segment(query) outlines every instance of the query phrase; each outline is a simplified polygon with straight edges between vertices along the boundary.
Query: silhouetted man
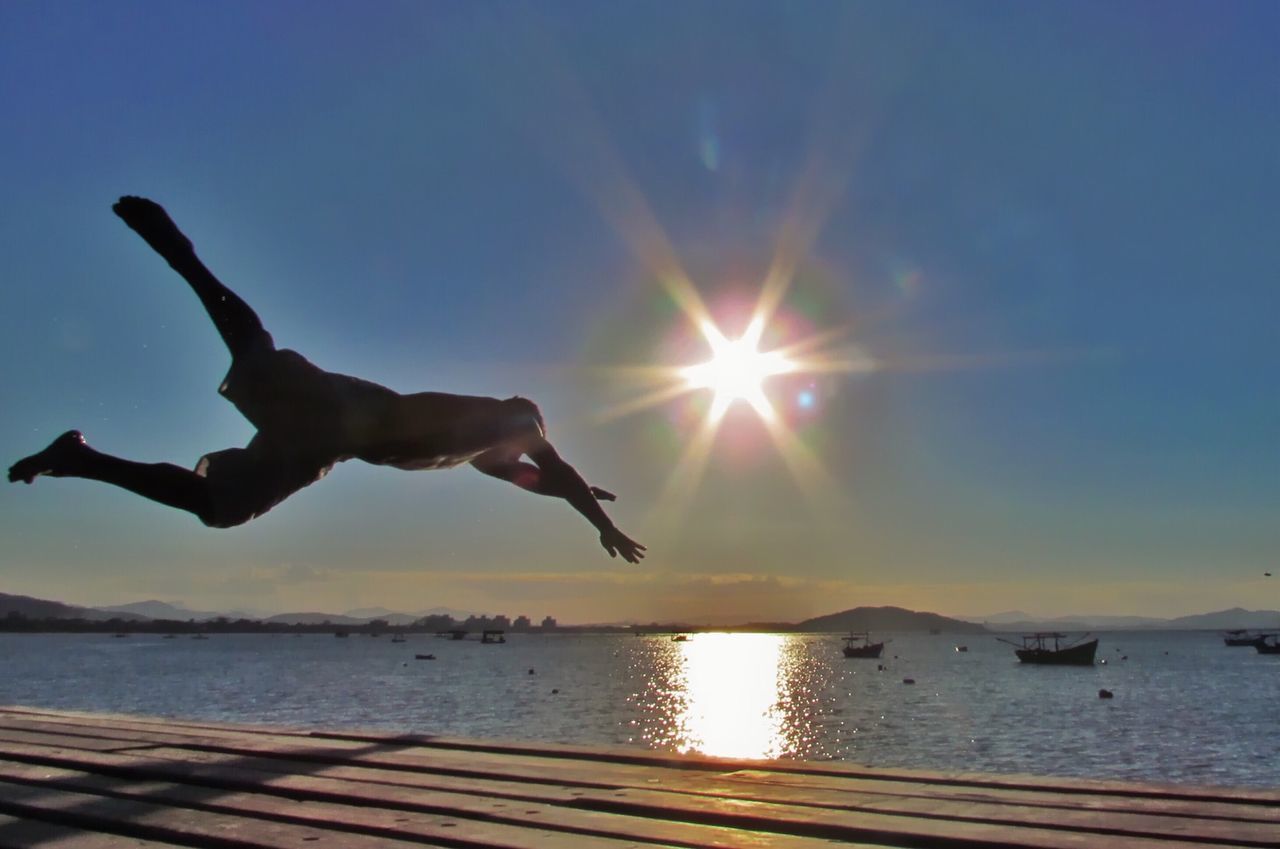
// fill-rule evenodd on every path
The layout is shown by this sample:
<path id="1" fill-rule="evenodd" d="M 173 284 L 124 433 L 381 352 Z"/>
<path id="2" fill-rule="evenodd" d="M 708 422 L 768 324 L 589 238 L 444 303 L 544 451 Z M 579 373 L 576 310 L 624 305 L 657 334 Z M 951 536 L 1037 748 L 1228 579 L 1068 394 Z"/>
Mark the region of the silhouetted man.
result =
<path id="1" fill-rule="evenodd" d="M 168 463 L 143 464 L 92 450 L 78 431 L 65 432 L 42 451 L 12 465 L 8 480 L 32 483 L 39 475 L 86 478 L 110 483 L 157 502 L 191 512 L 210 527 L 229 528 L 258 517 L 295 492 L 323 477 L 335 463 L 351 459 L 408 470 L 447 468 L 465 463 L 531 492 L 565 499 L 598 530 L 603 548 L 636 564 L 646 548 L 618 530 L 596 500 L 614 501 L 614 494 L 588 485 L 545 439 L 545 423 L 535 403 L 523 398 L 498 399 L 427 392 L 403 395 L 371 382 L 319 369 L 293 350 L 278 349 L 253 310 L 221 282 L 197 258 L 193 246 L 159 205 L 143 198 L 123 197 L 112 209 L 191 285 L 232 354 L 232 366 L 219 390 L 258 430 L 247 446 L 206 454 L 192 471 Z"/>

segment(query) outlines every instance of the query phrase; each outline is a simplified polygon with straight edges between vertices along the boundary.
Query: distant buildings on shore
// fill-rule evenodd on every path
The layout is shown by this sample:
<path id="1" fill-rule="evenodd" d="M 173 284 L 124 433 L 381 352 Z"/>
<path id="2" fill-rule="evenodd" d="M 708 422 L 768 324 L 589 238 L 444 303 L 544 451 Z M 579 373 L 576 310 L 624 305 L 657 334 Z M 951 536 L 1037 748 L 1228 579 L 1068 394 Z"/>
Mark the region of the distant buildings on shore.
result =
<path id="1" fill-rule="evenodd" d="M 447 615 L 433 615 L 424 617 L 414 622 L 412 627 L 416 629 L 432 630 L 440 632 L 458 630 L 474 631 L 493 630 L 509 631 L 518 633 L 525 632 L 552 631 L 558 627 L 556 619 L 548 614 L 539 625 L 534 625 L 530 617 L 522 614 L 513 621 L 502 613 L 491 617 L 472 615 L 461 621 Z"/>

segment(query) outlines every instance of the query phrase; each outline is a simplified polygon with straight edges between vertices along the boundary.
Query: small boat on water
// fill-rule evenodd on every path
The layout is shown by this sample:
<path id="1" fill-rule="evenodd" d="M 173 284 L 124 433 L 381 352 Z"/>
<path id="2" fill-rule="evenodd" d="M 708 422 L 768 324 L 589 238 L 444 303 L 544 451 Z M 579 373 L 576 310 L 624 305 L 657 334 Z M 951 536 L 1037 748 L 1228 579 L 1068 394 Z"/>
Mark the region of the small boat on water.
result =
<path id="1" fill-rule="evenodd" d="M 1097 639 L 1082 641 L 1064 646 L 1060 643 L 1070 635 L 1054 632 L 1038 632 L 1033 634 L 1023 635 L 1021 644 L 999 638 L 1003 642 L 1013 645 L 1018 658 L 1022 663 L 1055 665 L 1093 665 L 1098 643 Z"/>
<path id="2" fill-rule="evenodd" d="M 390 642 L 395 643 L 404 643 L 406 640 L 404 636 L 400 635 L 395 635 Z"/>
<path id="3" fill-rule="evenodd" d="M 1224 645 L 1232 647 L 1241 647 L 1254 646 L 1262 639 L 1261 635 L 1252 633 L 1244 629 L 1235 629 L 1225 631 L 1223 635 Z"/>
<path id="4" fill-rule="evenodd" d="M 414 659 L 423 660 L 435 660 L 436 658 L 434 654 L 416 654 Z"/>
<path id="5" fill-rule="evenodd" d="M 503 630 L 483 630 L 481 642 L 485 644 L 498 644 L 506 642 Z"/>
<path id="6" fill-rule="evenodd" d="M 1280 655 L 1280 634 L 1274 633 L 1259 635 L 1254 645 L 1256 651 L 1261 654 L 1275 654 Z"/>
<path id="7" fill-rule="evenodd" d="M 688 640 L 688 635 L 684 634 L 676 634 L 671 637 L 671 642 L 684 642 Z"/>
<path id="8" fill-rule="evenodd" d="M 884 642 L 871 643 L 868 632 L 852 632 L 844 638 L 845 644 L 843 648 L 843 655 L 847 658 L 879 658 L 884 648 Z"/>

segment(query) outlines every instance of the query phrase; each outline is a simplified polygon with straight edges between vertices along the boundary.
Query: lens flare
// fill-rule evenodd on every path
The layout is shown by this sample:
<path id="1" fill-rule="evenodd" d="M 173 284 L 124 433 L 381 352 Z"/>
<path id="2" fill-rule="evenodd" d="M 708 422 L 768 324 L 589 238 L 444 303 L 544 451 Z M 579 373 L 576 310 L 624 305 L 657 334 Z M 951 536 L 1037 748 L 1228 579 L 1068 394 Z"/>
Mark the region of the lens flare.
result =
<path id="1" fill-rule="evenodd" d="M 797 366 L 778 351 L 761 352 L 758 348 L 764 325 L 763 319 L 756 317 L 738 340 L 730 340 L 708 319 L 701 323 L 700 328 L 711 350 L 711 358 L 703 363 L 679 369 L 688 389 L 710 389 L 715 394 L 709 417 L 712 422 L 718 422 L 734 401 L 745 400 L 767 421 L 777 415 L 763 390 L 764 381 L 769 377 L 794 371 Z"/>

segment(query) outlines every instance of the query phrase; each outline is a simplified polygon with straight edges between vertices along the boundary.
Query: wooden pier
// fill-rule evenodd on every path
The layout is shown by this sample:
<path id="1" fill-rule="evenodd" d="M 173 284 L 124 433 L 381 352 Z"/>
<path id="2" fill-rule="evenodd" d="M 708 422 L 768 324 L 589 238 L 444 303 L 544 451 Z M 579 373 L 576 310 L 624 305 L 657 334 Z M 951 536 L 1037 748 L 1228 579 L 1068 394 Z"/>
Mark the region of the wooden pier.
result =
<path id="1" fill-rule="evenodd" d="M 404 849 L 423 846 L 508 849 L 667 847 L 744 849 L 833 845 L 911 847 L 1066 847 L 1073 849 L 1203 849 L 1207 846 L 1280 847 L 1280 789 L 1231 789 L 1091 780 L 884 769 L 789 761 L 747 761 L 673 756 L 641 750 L 499 743 L 424 736 L 254 727 L 178 720 L 0 706 L 0 849 L 117 849 L 121 847 Z"/>

